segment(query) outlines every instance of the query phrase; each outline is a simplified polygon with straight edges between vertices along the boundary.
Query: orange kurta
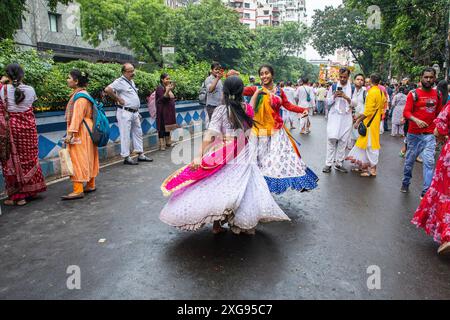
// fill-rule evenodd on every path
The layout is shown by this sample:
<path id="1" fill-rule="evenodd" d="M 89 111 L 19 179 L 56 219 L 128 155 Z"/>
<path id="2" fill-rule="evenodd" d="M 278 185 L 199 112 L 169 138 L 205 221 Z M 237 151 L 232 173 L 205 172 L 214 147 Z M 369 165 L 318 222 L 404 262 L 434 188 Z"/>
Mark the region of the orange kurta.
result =
<path id="1" fill-rule="evenodd" d="M 83 121 L 84 119 L 92 131 L 93 125 L 93 119 L 92 104 L 87 100 L 83 98 L 79 98 L 74 104 L 72 117 L 69 123 L 68 132 L 74 133 L 74 140 L 80 139 L 82 144 L 72 144 L 67 146 L 73 163 L 74 175 L 70 177 L 73 182 L 88 182 L 93 178 L 97 177 L 99 170 L 99 165 L 98 148 L 94 145 L 90 135 Z"/>

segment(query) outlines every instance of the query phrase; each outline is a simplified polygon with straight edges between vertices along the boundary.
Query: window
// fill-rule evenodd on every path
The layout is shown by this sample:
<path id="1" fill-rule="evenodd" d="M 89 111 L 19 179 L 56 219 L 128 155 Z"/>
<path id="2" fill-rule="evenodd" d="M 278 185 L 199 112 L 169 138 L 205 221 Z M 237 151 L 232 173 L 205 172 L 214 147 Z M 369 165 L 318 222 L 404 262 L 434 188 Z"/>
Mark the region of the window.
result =
<path id="1" fill-rule="evenodd" d="M 245 13 L 244 16 L 244 18 L 249 19 L 250 19 L 250 13 Z"/>
<path id="2" fill-rule="evenodd" d="M 249 7 L 250 9 L 250 3 L 246 3 L 245 2 L 244 7 L 248 9 Z"/>
<path id="3" fill-rule="evenodd" d="M 269 11 L 268 10 L 264 10 L 263 13 L 265 15 L 269 15 Z"/>
<path id="4" fill-rule="evenodd" d="M 59 26 L 60 18 L 61 16 L 57 14 L 53 13 L 49 13 L 49 27 L 51 32 L 59 32 Z"/>
<path id="5" fill-rule="evenodd" d="M 269 23 L 269 20 L 263 20 L 263 24 L 266 25 L 270 24 Z"/>

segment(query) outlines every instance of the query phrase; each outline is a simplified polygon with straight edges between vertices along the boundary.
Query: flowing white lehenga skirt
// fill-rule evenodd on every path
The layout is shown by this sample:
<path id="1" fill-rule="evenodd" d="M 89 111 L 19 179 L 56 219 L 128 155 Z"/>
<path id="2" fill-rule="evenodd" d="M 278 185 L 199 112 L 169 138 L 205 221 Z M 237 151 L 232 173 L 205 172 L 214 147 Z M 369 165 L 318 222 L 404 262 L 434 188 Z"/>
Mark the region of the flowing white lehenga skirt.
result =
<path id="1" fill-rule="evenodd" d="M 233 232 L 238 233 L 242 231 L 252 231 L 260 222 L 283 221 L 290 221 L 289 217 L 282 211 L 273 198 L 262 174 L 256 163 L 256 148 L 249 142 L 236 158 L 228 163 L 218 172 L 192 185 L 173 194 L 160 214 L 160 219 L 165 223 L 183 230 L 194 231 L 209 223 L 217 221 L 228 222 Z"/>

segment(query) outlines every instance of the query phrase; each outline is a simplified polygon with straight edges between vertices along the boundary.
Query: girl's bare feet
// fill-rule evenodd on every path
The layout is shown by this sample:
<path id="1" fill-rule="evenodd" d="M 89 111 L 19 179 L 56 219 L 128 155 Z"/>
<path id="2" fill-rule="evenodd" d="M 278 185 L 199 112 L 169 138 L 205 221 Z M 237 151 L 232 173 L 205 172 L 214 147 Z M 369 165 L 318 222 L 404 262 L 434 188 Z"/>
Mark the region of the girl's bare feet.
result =
<path id="1" fill-rule="evenodd" d="M 220 222 L 217 221 L 215 222 L 214 223 L 212 232 L 215 234 L 218 234 L 226 232 L 226 229 L 221 226 Z"/>

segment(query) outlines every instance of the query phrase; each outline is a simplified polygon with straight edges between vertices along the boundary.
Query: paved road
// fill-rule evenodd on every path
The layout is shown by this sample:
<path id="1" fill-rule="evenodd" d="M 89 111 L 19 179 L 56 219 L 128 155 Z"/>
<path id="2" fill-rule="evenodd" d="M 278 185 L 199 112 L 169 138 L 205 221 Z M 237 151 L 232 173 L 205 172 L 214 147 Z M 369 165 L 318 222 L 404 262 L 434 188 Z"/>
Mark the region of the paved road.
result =
<path id="1" fill-rule="evenodd" d="M 171 163 L 169 153 L 154 153 L 155 163 L 131 167 L 116 165 L 103 169 L 98 181 L 98 192 L 79 202 L 62 203 L 59 196 L 70 191 L 69 181 L 53 184 L 42 198 L 24 208 L 4 208 L 0 221 L 0 298 L 79 299 L 376 299 L 450 299 L 450 259 L 436 256 L 437 245 L 409 222 L 419 202 L 421 169 L 416 169 L 411 194 L 405 195 L 399 192 L 403 161 L 397 156 L 401 141 L 384 134 L 379 175 L 376 179 L 363 179 L 353 174 L 334 173 L 327 175 L 320 173 L 325 157 L 325 120 L 321 117 L 314 117 L 312 135 L 301 138 L 301 151 L 305 160 L 320 176 L 320 188 L 305 195 L 293 192 L 275 197 L 293 222 L 268 224 L 260 227 L 256 236 L 212 235 L 208 228 L 196 233 L 181 232 L 160 223 L 158 215 L 166 200 L 159 190 L 160 182 L 178 166 Z M 68 265 L 78 265 L 81 270 L 81 290 L 67 290 Z M 367 290 L 367 267 L 378 265 L 381 271 L 381 290 Z M 106 243 L 99 243 L 99 239 L 106 239 Z"/>

